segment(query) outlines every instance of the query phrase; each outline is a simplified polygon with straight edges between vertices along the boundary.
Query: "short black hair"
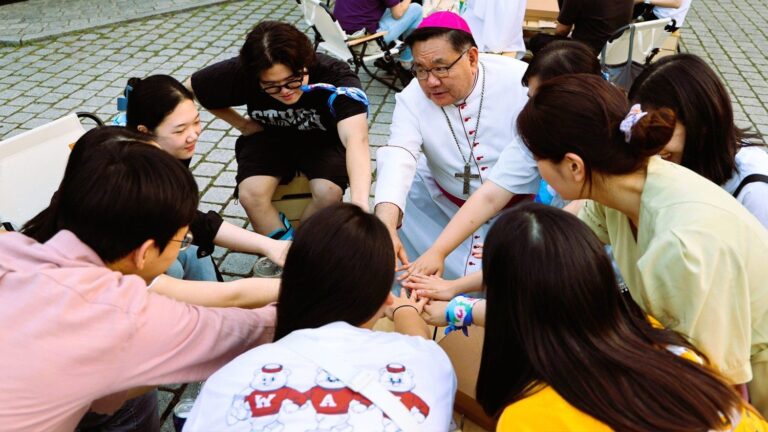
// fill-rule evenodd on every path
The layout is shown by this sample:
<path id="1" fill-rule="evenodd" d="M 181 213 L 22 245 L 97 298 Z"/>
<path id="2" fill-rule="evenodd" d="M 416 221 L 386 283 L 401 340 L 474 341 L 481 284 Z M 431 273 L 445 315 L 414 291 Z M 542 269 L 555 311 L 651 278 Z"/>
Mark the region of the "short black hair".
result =
<path id="1" fill-rule="evenodd" d="M 244 69 L 258 80 L 262 72 L 277 64 L 281 64 L 287 67 L 295 74 L 299 74 L 314 65 L 316 61 L 316 56 L 312 43 L 306 35 L 291 24 L 277 21 L 262 21 L 253 28 L 248 34 L 245 42 L 241 49 L 239 58 Z"/>
<path id="2" fill-rule="evenodd" d="M 152 133 L 167 116 L 173 112 L 180 103 L 186 100 L 194 100 L 193 94 L 176 79 L 167 75 L 154 75 L 143 79 L 139 78 L 130 78 L 127 83 L 131 90 L 126 91 L 127 97 L 126 127 L 135 130 L 141 125 L 145 126 Z"/>
<path id="3" fill-rule="evenodd" d="M 126 256 L 148 239 L 153 239 L 161 252 L 180 228 L 190 224 L 196 212 L 198 201 L 198 187 L 190 172 L 182 163 L 151 143 L 148 136 L 117 126 L 103 126 L 89 131 L 77 141 L 69 158 L 62 181 L 49 206 L 24 226 L 22 232 L 40 242 L 45 242 L 62 230 L 69 230 L 93 250 L 106 263 L 114 262 Z"/>
<path id="4" fill-rule="evenodd" d="M 370 320 L 384 303 L 390 291 L 394 278 L 395 257 L 391 240 L 386 228 L 378 218 L 351 204 L 338 204 L 318 211 L 299 227 L 286 259 L 277 308 L 277 323 L 275 339 L 279 339 L 295 330 L 320 327 L 331 322 L 343 321 L 357 327 Z"/>
<path id="5" fill-rule="evenodd" d="M 522 84 L 527 87 L 530 77 L 537 77 L 540 82 L 562 75 L 580 73 L 585 73 L 595 75 L 601 75 L 602 69 L 600 63 L 590 47 L 582 42 L 573 40 L 555 40 L 546 45 L 539 53 L 534 56 L 522 78 Z"/>
<path id="6" fill-rule="evenodd" d="M 446 38 L 456 52 L 461 52 L 471 47 L 477 47 L 475 40 L 471 34 L 463 31 L 451 29 L 434 27 L 425 27 L 413 31 L 404 41 L 410 48 L 416 43 L 426 41 L 435 38 Z"/>

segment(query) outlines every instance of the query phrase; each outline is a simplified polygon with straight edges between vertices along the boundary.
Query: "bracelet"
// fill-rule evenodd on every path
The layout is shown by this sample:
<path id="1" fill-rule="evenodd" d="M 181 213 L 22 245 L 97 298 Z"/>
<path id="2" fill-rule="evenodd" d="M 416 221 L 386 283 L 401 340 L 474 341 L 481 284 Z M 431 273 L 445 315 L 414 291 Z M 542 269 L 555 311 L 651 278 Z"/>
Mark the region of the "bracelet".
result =
<path id="1" fill-rule="evenodd" d="M 414 306 L 409 304 L 404 304 L 406 305 L 401 305 L 395 308 L 392 312 L 392 318 L 394 321 L 394 317 L 397 310 L 404 307 L 410 307 L 416 310 L 417 314 L 419 313 L 418 309 Z"/>
<path id="2" fill-rule="evenodd" d="M 473 307 L 480 299 L 461 295 L 453 298 L 448 304 L 446 308 L 446 319 L 448 326 L 445 330 L 446 335 L 452 331 L 458 330 L 462 330 L 465 336 L 468 336 L 467 328 L 473 323 L 472 312 Z"/>

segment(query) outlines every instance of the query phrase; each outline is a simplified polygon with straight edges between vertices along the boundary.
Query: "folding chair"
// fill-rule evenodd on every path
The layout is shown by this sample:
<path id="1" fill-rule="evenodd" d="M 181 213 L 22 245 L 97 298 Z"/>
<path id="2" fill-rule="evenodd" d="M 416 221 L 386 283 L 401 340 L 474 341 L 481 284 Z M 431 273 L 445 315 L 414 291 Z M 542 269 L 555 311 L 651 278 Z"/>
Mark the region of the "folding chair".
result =
<path id="1" fill-rule="evenodd" d="M 370 70 L 367 63 L 382 59 L 395 70 L 396 63 L 393 56 L 399 53 L 402 42 L 397 40 L 394 47 L 389 48 L 384 41 L 385 31 L 357 38 L 351 38 L 344 31 L 326 4 L 318 0 L 296 0 L 302 9 L 306 23 L 312 27 L 316 33 L 315 48 L 321 48 L 330 54 L 350 64 L 357 74 L 362 67 L 373 79 L 396 91 L 403 89 L 396 84 L 399 78 L 403 87 L 407 84 L 403 78 L 394 73 L 392 78 L 388 80 L 381 77 Z"/>
<path id="2" fill-rule="evenodd" d="M 609 80 L 615 84 L 625 89 L 629 89 L 633 81 L 654 58 L 676 27 L 674 20 L 669 18 L 660 19 L 630 24 L 616 31 L 604 47 L 600 55 L 601 65 L 609 72 Z"/>
<path id="3" fill-rule="evenodd" d="M 78 118 L 88 118 L 93 120 L 99 125 L 103 124 L 97 116 L 89 113 L 74 113 L 54 121 L 0 142 L 0 221 L 6 230 L 16 230 L 49 205 L 53 193 L 57 190 L 66 166 L 71 147 L 86 131 Z"/>
<path id="4" fill-rule="evenodd" d="M 484 338 L 484 328 L 472 325 L 468 330 L 468 336 L 464 336 L 459 330 L 450 333 L 439 341 L 438 345 L 446 352 L 456 372 L 458 385 L 454 406 L 454 411 L 460 414 L 462 418 L 459 427 L 463 429 L 464 418 L 468 419 L 488 431 L 496 430 L 496 421 L 485 414 L 484 410 L 475 399 L 475 389 L 477 381 Z"/>

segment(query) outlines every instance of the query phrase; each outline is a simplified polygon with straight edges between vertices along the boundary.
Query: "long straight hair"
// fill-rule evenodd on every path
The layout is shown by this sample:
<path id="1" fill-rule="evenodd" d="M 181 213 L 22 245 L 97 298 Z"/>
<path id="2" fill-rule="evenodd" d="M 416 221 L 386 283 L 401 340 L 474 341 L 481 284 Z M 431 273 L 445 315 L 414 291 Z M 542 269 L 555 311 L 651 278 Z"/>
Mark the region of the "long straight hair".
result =
<path id="1" fill-rule="evenodd" d="M 717 184 L 722 185 L 734 175 L 736 169 L 735 156 L 745 138 L 755 138 L 759 136 L 738 128 L 735 124 L 731 100 L 724 85 L 710 66 L 700 58 L 692 54 L 679 54 L 663 58 L 647 67 L 635 80 L 629 92 L 629 99 L 648 108 L 668 108 L 674 111 L 677 118 L 685 128 L 685 144 L 681 164 Z"/>
<path id="2" fill-rule="evenodd" d="M 303 223 L 298 230 L 286 257 L 277 309 L 276 340 L 298 329 L 316 328 L 335 321 L 343 321 L 355 326 L 363 324 L 373 317 L 386 300 L 394 278 L 394 251 L 387 229 L 378 218 L 351 204 L 339 204 L 320 210 Z"/>
<path id="3" fill-rule="evenodd" d="M 741 407 L 739 396 L 718 376 L 706 367 L 677 356 L 663 347 L 673 345 L 682 346 L 700 354 L 677 333 L 653 327 L 629 305 L 617 286 L 610 260 L 596 236 L 576 217 L 561 210 L 539 204 L 531 203 L 518 206 L 500 217 L 488 233 L 483 256 L 484 287 L 487 295 L 485 340 L 477 386 L 477 399 L 489 415 L 498 416 L 505 407 L 534 393 L 538 384 L 549 385 L 571 405 L 616 430 L 637 431 L 698 431 L 723 428 L 728 422 L 721 414 L 729 415 Z"/>

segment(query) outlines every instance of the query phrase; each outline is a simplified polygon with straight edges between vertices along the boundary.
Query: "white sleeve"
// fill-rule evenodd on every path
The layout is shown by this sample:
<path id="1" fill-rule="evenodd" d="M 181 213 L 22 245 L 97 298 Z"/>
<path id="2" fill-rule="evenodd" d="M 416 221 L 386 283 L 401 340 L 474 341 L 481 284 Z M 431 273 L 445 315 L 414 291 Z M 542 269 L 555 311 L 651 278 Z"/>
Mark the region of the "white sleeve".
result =
<path id="1" fill-rule="evenodd" d="M 754 182 L 744 186 L 744 187 L 737 198 L 740 203 L 761 222 L 764 227 L 768 228 L 768 183 L 760 182 Z"/>
<path id="2" fill-rule="evenodd" d="M 390 129 L 390 137 L 387 145 L 379 148 L 376 153 L 377 167 L 374 205 L 384 202 L 389 202 L 395 204 L 404 212 L 406 199 L 408 193 L 416 171 L 417 162 L 422 150 L 422 135 L 417 117 L 420 113 L 415 113 L 407 101 L 408 96 L 414 92 L 407 89 L 396 95 L 396 104 Z"/>
<path id="3" fill-rule="evenodd" d="M 500 187 L 514 194 L 537 194 L 541 178 L 536 163 L 531 154 L 523 145 L 515 135 L 514 141 L 506 147 L 501 153 L 498 160 L 492 169 L 488 179 Z"/>

